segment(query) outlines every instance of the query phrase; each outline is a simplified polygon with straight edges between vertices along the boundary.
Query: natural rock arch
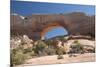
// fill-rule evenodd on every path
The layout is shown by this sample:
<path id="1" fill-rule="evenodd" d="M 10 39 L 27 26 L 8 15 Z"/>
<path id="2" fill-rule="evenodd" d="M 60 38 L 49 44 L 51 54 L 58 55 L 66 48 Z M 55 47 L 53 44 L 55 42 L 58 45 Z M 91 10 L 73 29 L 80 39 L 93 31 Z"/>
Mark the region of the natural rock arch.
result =
<path id="1" fill-rule="evenodd" d="M 60 22 L 54 22 L 50 24 L 49 24 L 40 32 L 41 38 L 41 39 L 45 39 L 45 37 L 43 36 L 47 35 L 45 34 L 51 30 L 55 29 L 53 28 L 58 28 L 62 27 L 63 28 L 68 32 L 68 29 L 65 29 L 63 26 L 58 23 Z M 60 31 L 59 30 L 59 32 L 60 32 Z M 57 34 L 57 33 L 56 32 L 56 34 Z"/>
<path id="2" fill-rule="evenodd" d="M 90 35 L 95 36 L 95 17 L 93 16 L 87 16 L 87 15 L 83 13 L 79 13 L 77 12 L 75 13 L 65 14 L 45 15 L 35 15 L 27 16 L 24 18 L 22 18 L 18 15 L 11 15 L 11 34 L 14 33 L 14 34 L 18 33 L 20 35 L 24 35 L 24 34 L 28 35 L 31 39 L 36 39 L 36 40 L 41 38 L 42 35 L 50 29 L 57 26 L 62 26 L 66 29 L 68 30 L 69 34 L 74 35 L 78 34 L 83 35 L 88 35 L 92 34 Z"/>

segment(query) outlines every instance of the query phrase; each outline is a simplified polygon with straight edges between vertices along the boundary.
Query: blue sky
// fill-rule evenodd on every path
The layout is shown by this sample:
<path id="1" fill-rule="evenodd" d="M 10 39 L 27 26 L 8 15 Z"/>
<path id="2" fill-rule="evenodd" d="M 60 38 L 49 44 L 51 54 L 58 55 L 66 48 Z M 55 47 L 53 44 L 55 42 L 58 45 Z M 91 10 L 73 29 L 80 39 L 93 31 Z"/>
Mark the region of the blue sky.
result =
<path id="1" fill-rule="evenodd" d="M 57 36 L 67 35 L 69 33 L 62 27 L 59 27 L 55 28 L 51 30 L 45 34 L 45 38 L 47 39 Z"/>
<path id="2" fill-rule="evenodd" d="M 91 5 L 81 5 L 69 4 L 65 4 L 51 3 L 36 2 L 32 2 L 18 1 L 11 1 L 11 13 L 16 13 L 21 15 L 26 16 L 33 14 L 55 14 L 64 13 L 79 12 L 83 12 L 87 14 L 88 15 L 95 15 L 95 6 Z M 47 33 L 45 36 L 47 38 L 49 38 L 60 35 L 64 35 L 67 34 L 67 30 L 66 32 L 63 28 L 59 27 L 60 28 L 55 28 L 55 29 L 48 32 Z"/>
<path id="3" fill-rule="evenodd" d="M 56 14 L 63 13 L 78 12 L 83 12 L 89 15 L 94 15 L 95 13 L 95 7 L 91 5 L 79 5 L 69 4 L 65 4 L 51 3 L 36 2 L 32 2 L 18 1 L 11 1 L 11 13 L 17 13 L 22 15 L 26 15 L 37 14 L 35 13 L 39 14 L 37 13 L 42 14 L 53 14 L 58 13 Z"/>

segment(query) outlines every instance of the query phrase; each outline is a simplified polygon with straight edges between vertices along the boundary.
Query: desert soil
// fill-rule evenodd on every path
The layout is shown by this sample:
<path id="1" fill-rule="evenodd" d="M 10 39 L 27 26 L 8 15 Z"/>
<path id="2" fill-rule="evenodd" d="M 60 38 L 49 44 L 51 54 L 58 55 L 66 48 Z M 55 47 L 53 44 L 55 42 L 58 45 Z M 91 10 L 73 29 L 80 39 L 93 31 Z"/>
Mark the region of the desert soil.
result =
<path id="1" fill-rule="evenodd" d="M 62 56 L 65 58 L 61 59 L 57 59 L 57 55 L 50 56 L 46 56 L 35 58 L 30 59 L 26 61 L 26 63 L 15 67 L 24 67 L 22 66 L 26 67 L 24 66 L 35 65 L 43 65 L 47 64 L 45 65 L 50 64 L 60 64 L 64 63 L 62 64 L 69 63 L 73 63 L 86 62 L 94 62 L 95 60 L 95 53 L 87 53 L 83 54 L 76 54 L 76 57 L 73 56 L 71 57 L 70 58 L 68 54 Z"/>

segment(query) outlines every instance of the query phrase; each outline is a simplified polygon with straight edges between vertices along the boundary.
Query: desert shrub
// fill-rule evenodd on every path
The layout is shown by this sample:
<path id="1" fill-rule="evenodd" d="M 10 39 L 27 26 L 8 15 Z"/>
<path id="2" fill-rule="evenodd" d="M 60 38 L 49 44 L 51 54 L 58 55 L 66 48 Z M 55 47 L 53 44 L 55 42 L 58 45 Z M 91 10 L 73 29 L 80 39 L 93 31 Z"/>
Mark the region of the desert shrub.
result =
<path id="1" fill-rule="evenodd" d="M 24 62 L 26 58 L 26 57 L 21 50 L 16 51 L 16 50 L 13 51 L 12 49 L 10 54 L 11 60 L 10 59 L 11 63 L 11 66 L 16 65 L 18 65 L 24 63 Z"/>
<path id="2" fill-rule="evenodd" d="M 58 47 L 56 50 L 57 55 L 62 55 L 63 53 L 63 52 L 62 48 Z"/>
<path id="3" fill-rule="evenodd" d="M 63 59 L 64 58 L 63 55 L 58 55 L 57 59 Z"/>
<path id="4" fill-rule="evenodd" d="M 26 59 L 29 59 L 35 57 L 35 55 L 34 51 L 30 51 L 32 52 L 29 52 L 23 55 L 27 56 L 26 57 Z"/>
<path id="5" fill-rule="evenodd" d="M 26 55 L 27 55 L 28 58 L 32 58 L 32 57 L 36 56 L 36 55 L 35 51 L 31 48 L 26 48 L 28 49 L 24 49 L 23 53 Z"/>
<path id="6" fill-rule="evenodd" d="M 30 51 L 30 56 L 35 56 L 35 52 L 33 50 L 31 53 Z"/>
<path id="7" fill-rule="evenodd" d="M 33 51 L 32 48 L 31 46 L 31 48 L 23 49 L 23 53 L 28 53 Z"/>
<path id="8" fill-rule="evenodd" d="M 58 47 L 56 50 L 56 54 L 58 55 L 62 55 L 67 53 L 67 48 L 65 47 Z"/>
<path id="9" fill-rule="evenodd" d="M 22 49 L 21 45 L 20 47 L 16 48 L 17 49 L 12 49 L 10 53 L 10 59 L 11 57 L 10 63 L 11 61 L 11 66 L 18 65 L 24 63 L 25 60 L 31 58 L 35 55 L 34 50 L 31 49 L 33 48 Z"/>
<path id="10" fill-rule="evenodd" d="M 15 42 L 16 44 L 19 39 L 21 40 L 19 45 L 15 48 L 12 48 L 10 51 L 10 58 L 11 66 L 18 65 L 24 63 L 25 60 L 29 58 L 32 58 L 35 54 L 34 49 L 33 51 L 33 46 L 29 47 L 28 46 L 28 42 L 27 44 L 23 42 L 25 41 L 23 41 L 22 43 L 22 36 L 13 36 L 12 38 L 11 36 L 11 41 L 13 38 L 14 42 L 13 45 Z M 26 46 L 26 48 L 23 47 Z"/>
<path id="11" fill-rule="evenodd" d="M 62 47 L 63 54 L 66 54 L 67 53 L 69 49 L 68 50 L 68 46 L 63 46 L 65 47 Z"/>
<path id="12" fill-rule="evenodd" d="M 35 48 L 34 49 L 35 53 L 38 53 L 36 54 L 40 56 L 47 53 L 44 52 L 46 51 L 44 50 L 48 47 L 47 46 L 43 41 L 39 40 Z"/>
<path id="13" fill-rule="evenodd" d="M 45 41 L 46 45 L 54 47 L 56 47 L 57 43 L 57 41 L 55 40 L 49 40 Z"/>
<path id="14" fill-rule="evenodd" d="M 38 44 L 36 45 L 36 49 L 42 51 L 45 47 L 46 49 L 46 44 L 42 41 L 38 41 Z"/>
<path id="15" fill-rule="evenodd" d="M 48 48 L 46 50 L 45 48 L 45 52 L 48 54 L 46 55 L 55 55 L 56 54 L 56 50 L 53 48 Z"/>
<path id="16" fill-rule="evenodd" d="M 73 46 L 72 44 L 70 47 L 71 48 L 70 53 L 83 53 L 83 47 L 84 49 L 83 45 L 82 45 L 77 41 L 75 41 Z"/>
<path id="17" fill-rule="evenodd" d="M 53 41 L 51 40 L 45 40 L 47 41 L 43 41 L 48 45 L 52 45 L 53 43 Z"/>

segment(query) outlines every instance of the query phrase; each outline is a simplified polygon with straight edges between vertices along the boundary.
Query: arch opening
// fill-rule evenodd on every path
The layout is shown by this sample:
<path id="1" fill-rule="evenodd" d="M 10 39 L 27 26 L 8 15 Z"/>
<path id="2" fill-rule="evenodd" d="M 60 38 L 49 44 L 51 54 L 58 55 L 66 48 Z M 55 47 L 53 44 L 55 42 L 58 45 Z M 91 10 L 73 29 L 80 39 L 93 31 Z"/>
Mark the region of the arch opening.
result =
<path id="1" fill-rule="evenodd" d="M 68 30 L 61 26 L 53 26 L 45 29 L 47 30 L 44 32 L 45 33 L 41 35 L 41 39 L 49 39 L 61 36 L 69 35 L 69 34 Z"/>

